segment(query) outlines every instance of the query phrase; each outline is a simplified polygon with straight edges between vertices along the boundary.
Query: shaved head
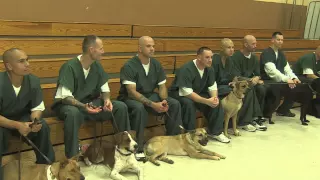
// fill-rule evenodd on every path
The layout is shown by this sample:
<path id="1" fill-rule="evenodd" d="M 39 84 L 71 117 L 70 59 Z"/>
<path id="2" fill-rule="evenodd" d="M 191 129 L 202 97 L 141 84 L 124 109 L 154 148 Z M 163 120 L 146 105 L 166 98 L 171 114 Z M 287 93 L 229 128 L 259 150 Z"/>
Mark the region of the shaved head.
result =
<path id="1" fill-rule="evenodd" d="M 232 40 L 228 38 L 225 38 L 221 40 L 221 52 L 223 55 L 228 57 L 233 55 L 234 51 L 234 44 Z"/>
<path id="2" fill-rule="evenodd" d="M 252 35 L 246 35 L 243 39 L 243 49 L 247 52 L 254 52 L 257 46 L 257 42 L 255 37 Z"/>
<path id="3" fill-rule="evenodd" d="M 246 35 L 243 40 L 244 43 L 251 43 L 252 41 L 256 41 L 256 38 L 252 35 Z"/>
<path id="4" fill-rule="evenodd" d="M 11 62 L 14 58 L 14 56 L 17 52 L 22 51 L 21 49 L 17 48 L 12 48 L 7 50 L 3 53 L 2 57 L 3 55 L 3 62 L 6 63 L 10 63 L 10 60 Z"/>
<path id="5" fill-rule="evenodd" d="M 140 37 L 138 41 L 139 47 L 139 54 L 146 58 L 149 58 L 153 56 L 154 54 L 155 48 L 154 50 L 155 43 L 153 39 L 154 38 L 152 38 L 148 36 L 144 36 Z"/>

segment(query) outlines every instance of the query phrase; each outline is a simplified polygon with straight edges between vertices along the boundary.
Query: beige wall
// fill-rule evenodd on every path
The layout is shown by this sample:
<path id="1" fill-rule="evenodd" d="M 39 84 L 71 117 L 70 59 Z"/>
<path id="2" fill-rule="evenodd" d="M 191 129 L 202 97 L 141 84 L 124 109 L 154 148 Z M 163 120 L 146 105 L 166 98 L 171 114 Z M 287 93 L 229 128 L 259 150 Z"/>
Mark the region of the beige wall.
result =
<path id="1" fill-rule="evenodd" d="M 7 20 L 40 21 L 77 22 L 93 22 L 98 23 L 121 24 L 163 25 L 186 26 L 215 27 L 252 28 L 272 29 L 289 28 L 290 17 L 292 6 L 280 3 L 264 2 L 249 0 L 160 0 L 66 0 L 34 0 L 30 1 L 22 0 L 11 0 L 9 1 L 1 0 L 0 5 L 1 9 L 0 14 L 1 18 Z M 290 28 L 298 28 L 302 20 L 301 15 L 305 14 L 306 6 L 300 6 L 295 9 L 295 18 Z"/>

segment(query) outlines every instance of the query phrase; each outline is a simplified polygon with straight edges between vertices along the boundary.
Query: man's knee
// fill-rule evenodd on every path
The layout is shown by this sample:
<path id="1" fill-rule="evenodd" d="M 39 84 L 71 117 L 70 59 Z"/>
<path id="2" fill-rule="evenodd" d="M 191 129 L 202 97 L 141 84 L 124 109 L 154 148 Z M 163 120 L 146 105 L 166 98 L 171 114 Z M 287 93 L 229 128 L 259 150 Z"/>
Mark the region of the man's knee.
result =
<path id="1" fill-rule="evenodd" d="M 169 107 L 170 105 L 172 108 L 179 109 L 180 107 L 180 102 L 177 100 L 169 97 L 167 100 L 168 100 Z"/>
<path id="2" fill-rule="evenodd" d="M 126 113 L 127 113 L 128 109 L 127 105 L 123 102 L 121 101 L 114 101 L 112 102 L 113 106 L 113 109 Z"/>
<path id="3" fill-rule="evenodd" d="M 181 98 L 180 99 L 181 108 L 182 107 L 185 109 L 190 109 L 188 110 L 194 109 L 194 110 L 196 109 L 194 101 L 188 98 L 184 97 L 183 97 Z"/>
<path id="4" fill-rule="evenodd" d="M 62 118 L 62 120 L 64 120 L 65 127 L 69 127 L 67 128 L 73 127 L 75 128 L 79 126 L 84 122 L 84 116 L 82 112 L 76 107 L 74 106 L 67 105 L 63 107 L 62 107 L 61 111 L 60 109 L 61 115 L 60 114 L 59 118 Z"/>
<path id="5" fill-rule="evenodd" d="M 260 94 L 261 95 L 265 96 L 267 91 L 267 87 L 263 85 L 257 85 L 256 88 L 256 92 Z"/>

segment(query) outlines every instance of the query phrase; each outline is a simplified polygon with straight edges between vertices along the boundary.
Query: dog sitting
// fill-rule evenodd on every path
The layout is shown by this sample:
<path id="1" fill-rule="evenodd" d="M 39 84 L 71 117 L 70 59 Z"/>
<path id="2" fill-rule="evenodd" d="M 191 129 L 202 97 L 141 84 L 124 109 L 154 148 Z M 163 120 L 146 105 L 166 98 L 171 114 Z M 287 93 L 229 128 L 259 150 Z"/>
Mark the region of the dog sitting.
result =
<path id="1" fill-rule="evenodd" d="M 149 161 L 158 166 L 160 165 L 157 159 L 166 163 L 173 164 L 174 162 L 166 157 L 169 155 L 178 155 L 188 156 L 192 158 L 201 159 L 207 159 L 216 160 L 225 159 L 226 157 L 211 151 L 205 149 L 201 146 L 206 146 L 208 142 L 208 138 L 206 130 L 203 128 L 198 128 L 187 133 L 174 136 L 157 136 L 152 138 L 145 144 L 144 148 L 144 152 L 146 156 L 145 162 Z"/>
<path id="2" fill-rule="evenodd" d="M 143 171 L 139 166 L 137 161 L 134 155 L 138 147 L 137 142 L 133 139 L 134 135 L 132 131 L 132 136 L 129 132 L 125 131 L 119 133 L 115 135 L 115 143 L 108 142 L 103 140 L 89 146 L 83 157 L 85 162 L 89 167 L 93 163 L 97 164 L 102 163 L 111 168 L 110 178 L 117 180 L 125 180 L 126 178 L 119 173 L 128 171 L 133 172 L 138 174 L 139 180 L 143 180 Z"/>
<path id="3" fill-rule="evenodd" d="M 28 165 L 22 166 L 21 171 L 21 180 L 85 180 L 85 178 L 81 172 L 80 167 L 77 162 L 78 156 L 76 156 L 71 159 L 65 159 L 61 161 L 55 162 L 54 163 L 50 165 L 40 164 Z M 16 159 L 16 161 L 9 163 L 3 167 L 5 172 L 9 172 L 8 173 L 4 173 L 4 180 L 18 180 L 18 173 L 12 173 L 12 170 L 18 171 L 18 162 Z"/>
<path id="4" fill-rule="evenodd" d="M 231 139 L 230 135 L 228 133 L 228 127 L 230 118 L 232 118 L 232 122 L 233 130 L 235 136 L 240 136 L 240 132 L 237 128 L 237 116 L 239 111 L 242 106 L 243 102 L 244 94 L 249 87 L 249 82 L 245 80 L 240 82 L 236 76 L 231 84 L 232 86 L 233 84 L 233 90 L 224 98 L 221 101 L 222 106 L 224 110 L 224 135 L 230 139 Z"/>

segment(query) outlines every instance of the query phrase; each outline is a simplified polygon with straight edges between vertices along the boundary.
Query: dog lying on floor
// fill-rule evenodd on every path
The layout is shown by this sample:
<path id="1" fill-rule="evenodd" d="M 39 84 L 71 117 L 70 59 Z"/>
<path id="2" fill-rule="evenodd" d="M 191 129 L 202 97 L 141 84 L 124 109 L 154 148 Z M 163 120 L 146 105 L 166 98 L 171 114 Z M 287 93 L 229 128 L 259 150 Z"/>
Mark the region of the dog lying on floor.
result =
<path id="1" fill-rule="evenodd" d="M 133 131 L 129 131 L 133 134 L 131 135 L 129 132 L 125 131 L 119 133 L 115 135 L 115 143 L 113 143 L 101 140 L 95 144 L 91 144 L 86 151 L 83 157 L 85 162 L 89 167 L 93 163 L 97 164 L 102 163 L 111 168 L 110 178 L 117 180 L 125 180 L 126 178 L 119 173 L 128 171 L 133 172 L 138 174 L 139 180 L 143 180 L 143 173 L 142 168 L 140 168 L 136 159 L 134 155 L 138 147 L 137 143 L 133 139 L 135 136 Z"/>
<path id="2" fill-rule="evenodd" d="M 65 159 L 61 161 L 55 162 L 54 163 L 50 165 L 40 164 L 29 165 L 25 167 L 22 164 L 21 173 L 21 180 L 85 180 L 85 178 L 81 172 L 80 167 L 77 162 L 78 156 L 76 156 L 71 159 Z M 18 162 L 16 159 L 16 161 L 9 163 L 3 167 L 4 172 L 8 172 L 4 174 L 4 180 L 18 180 Z M 14 170 L 14 173 L 11 171 Z"/>
<path id="3" fill-rule="evenodd" d="M 174 162 L 166 157 L 169 155 L 179 155 L 188 156 L 192 158 L 201 159 L 207 159 L 216 160 L 225 159 L 226 157 L 217 153 L 205 149 L 201 146 L 206 146 L 208 141 L 207 131 L 203 128 L 198 128 L 187 133 L 174 136 L 157 136 L 152 138 L 145 144 L 144 148 L 144 152 L 146 156 L 145 162 L 149 161 L 158 166 L 160 165 L 157 159 L 166 163 L 173 164 Z"/>
<path id="4" fill-rule="evenodd" d="M 243 81 L 239 81 L 237 77 L 236 77 L 231 84 L 233 85 L 233 90 L 224 98 L 221 101 L 222 106 L 224 110 L 224 135 L 230 139 L 231 138 L 229 134 L 228 133 L 228 127 L 230 118 L 232 119 L 232 123 L 234 135 L 236 136 L 240 136 L 240 132 L 237 128 L 237 116 L 239 111 L 242 106 L 243 102 L 244 94 L 249 87 L 249 85 L 248 81 L 244 80 Z"/>

